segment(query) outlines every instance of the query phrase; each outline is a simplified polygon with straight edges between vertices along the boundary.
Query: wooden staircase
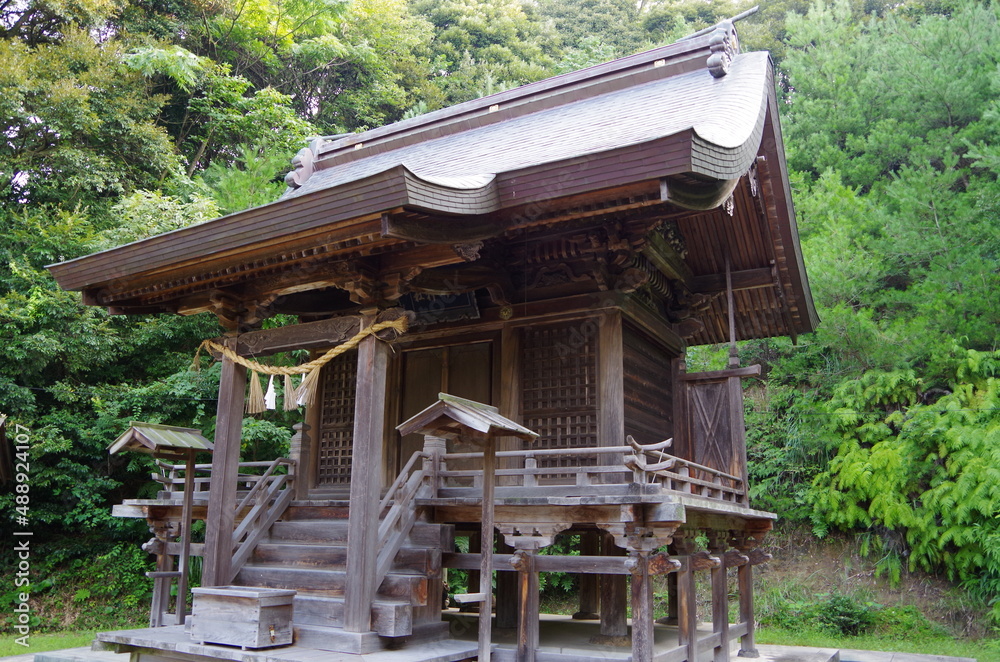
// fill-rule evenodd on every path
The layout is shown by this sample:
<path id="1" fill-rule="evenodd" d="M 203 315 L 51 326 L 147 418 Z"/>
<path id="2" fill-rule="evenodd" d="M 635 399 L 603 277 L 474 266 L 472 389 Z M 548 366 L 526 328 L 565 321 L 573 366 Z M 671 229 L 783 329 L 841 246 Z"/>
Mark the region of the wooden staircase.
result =
<path id="1" fill-rule="evenodd" d="M 423 640 L 442 638 L 447 634 L 447 624 L 441 621 L 442 592 L 441 554 L 454 548 L 453 526 L 416 522 L 395 556 L 390 568 L 378 589 L 371 613 L 373 632 L 360 635 L 343 631 L 348 523 L 345 504 L 328 503 L 320 505 L 313 501 L 306 505 L 293 502 L 281 521 L 275 522 L 235 577 L 235 585 L 295 589 L 293 617 L 296 643 L 324 650 L 364 653 L 398 645 L 400 637 Z"/>

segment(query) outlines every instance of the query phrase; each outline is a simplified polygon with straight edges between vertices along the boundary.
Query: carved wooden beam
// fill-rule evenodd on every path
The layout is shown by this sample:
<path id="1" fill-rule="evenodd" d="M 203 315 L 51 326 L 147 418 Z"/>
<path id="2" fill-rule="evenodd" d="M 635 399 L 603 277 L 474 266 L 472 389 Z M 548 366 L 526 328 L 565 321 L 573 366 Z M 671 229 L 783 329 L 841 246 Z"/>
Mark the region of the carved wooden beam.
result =
<path id="1" fill-rule="evenodd" d="M 249 332 L 238 336 L 236 352 L 242 356 L 265 356 L 285 351 L 301 349 L 319 349 L 339 344 L 354 336 L 360 329 L 360 318 L 356 316 L 343 316 L 314 322 Z"/>
<path id="2" fill-rule="evenodd" d="M 469 265 L 465 264 L 423 270 L 406 283 L 407 291 L 436 295 L 447 295 L 468 292 L 483 288 L 489 291 L 494 302 L 500 305 L 507 305 L 514 300 L 514 289 L 507 271 L 501 268 L 486 263 L 478 264 Z"/>

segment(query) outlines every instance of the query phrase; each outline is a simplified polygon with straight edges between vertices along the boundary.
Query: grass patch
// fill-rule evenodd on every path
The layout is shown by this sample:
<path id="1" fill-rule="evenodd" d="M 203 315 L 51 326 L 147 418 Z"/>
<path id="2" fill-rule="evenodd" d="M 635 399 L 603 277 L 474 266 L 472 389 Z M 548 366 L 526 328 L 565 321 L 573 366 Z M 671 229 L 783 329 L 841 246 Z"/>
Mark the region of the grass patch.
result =
<path id="1" fill-rule="evenodd" d="M 847 636 L 839 636 L 826 632 L 811 630 L 794 630 L 776 627 L 762 627 L 757 632 L 756 642 L 760 644 L 768 644 L 842 649 L 853 649 L 939 655 L 974 658 L 981 662 L 1000 662 L 1000 642 L 993 640 L 970 641 L 946 637 L 916 640 L 906 637 L 890 636 L 875 634 L 851 637 Z"/>
<path id="2" fill-rule="evenodd" d="M 19 635 L 7 634 L 0 640 L 0 657 L 22 655 L 69 648 L 89 647 L 94 638 L 96 630 L 79 631 L 39 634 L 31 634 L 28 639 L 29 646 L 25 647 L 15 643 L 15 638 Z"/>

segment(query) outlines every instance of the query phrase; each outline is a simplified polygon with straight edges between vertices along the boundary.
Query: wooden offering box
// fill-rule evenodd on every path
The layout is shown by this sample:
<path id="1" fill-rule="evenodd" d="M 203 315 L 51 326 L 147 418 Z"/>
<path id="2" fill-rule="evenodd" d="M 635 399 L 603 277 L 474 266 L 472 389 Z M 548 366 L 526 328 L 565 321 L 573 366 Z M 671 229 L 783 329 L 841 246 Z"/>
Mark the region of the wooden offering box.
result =
<path id="1" fill-rule="evenodd" d="M 228 586 L 191 589 L 194 594 L 190 635 L 193 640 L 202 643 L 224 644 L 254 649 L 291 644 L 293 640 L 292 619 L 294 590 Z"/>

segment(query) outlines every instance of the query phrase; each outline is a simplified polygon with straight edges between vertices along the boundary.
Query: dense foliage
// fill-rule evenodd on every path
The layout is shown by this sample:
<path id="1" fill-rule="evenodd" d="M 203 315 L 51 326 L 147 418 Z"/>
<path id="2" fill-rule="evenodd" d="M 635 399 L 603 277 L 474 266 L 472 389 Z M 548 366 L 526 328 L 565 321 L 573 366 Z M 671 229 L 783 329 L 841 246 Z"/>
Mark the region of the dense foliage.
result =
<path id="1" fill-rule="evenodd" d="M 0 152 L 0 409 L 32 432 L 32 521 L 64 550 L 105 559 L 146 536 L 144 524 L 110 517 L 110 504 L 148 491 L 148 462 L 136 457 L 106 457 L 106 445 L 134 419 L 191 425 L 212 434 L 216 371 L 190 372 L 191 349 L 219 329 L 206 317 L 114 317 L 57 288 L 43 266 L 273 200 L 280 192 L 289 157 L 307 137 L 368 128 L 671 41 L 746 8 L 739 0 L 538 0 L 212 0 L 77 0 L 71 3 L 0 0 L 0 108 L 5 126 Z M 890 576 L 912 568 L 945 574 L 986 598 L 1000 593 L 1000 227 L 1000 105 L 1000 27 L 994 6 L 971 0 L 909 2 L 774 0 L 740 26 L 745 48 L 769 48 L 778 64 L 784 131 L 804 253 L 823 325 L 796 347 L 781 338 L 744 344 L 744 358 L 765 364 L 770 383 L 751 387 L 748 404 L 756 504 L 812 526 L 819 536 L 835 528 L 859 532 Z M 285 421 L 247 420 L 248 455 L 271 453 L 289 438 Z M 9 527 L 13 495 L 0 495 Z"/>
<path id="2" fill-rule="evenodd" d="M 1000 409 L 997 392 L 1000 381 L 1000 230 L 996 151 L 997 93 L 1000 32 L 995 8 L 975 2 L 905 10 L 857 20 L 846 2 L 813 6 L 805 16 L 790 15 L 787 22 L 785 140 L 794 181 L 803 249 L 823 325 L 797 349 L 781 343 L 758 343 L 744 350 L 771 366 L 771 389 L 749 421 L 761 423 L 752 446 L 761 487 L 794 486 L 760 492 L 762 504 L 811 521 L 818 536 L 833 528 L 859 531 L 890 577 L 910 568 L 943 573 L 991 601 L 1000 589 L 998 546 L 1000 531 Z"/>

